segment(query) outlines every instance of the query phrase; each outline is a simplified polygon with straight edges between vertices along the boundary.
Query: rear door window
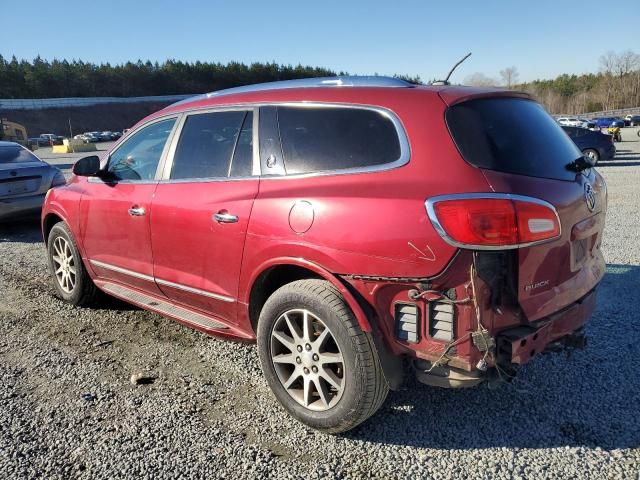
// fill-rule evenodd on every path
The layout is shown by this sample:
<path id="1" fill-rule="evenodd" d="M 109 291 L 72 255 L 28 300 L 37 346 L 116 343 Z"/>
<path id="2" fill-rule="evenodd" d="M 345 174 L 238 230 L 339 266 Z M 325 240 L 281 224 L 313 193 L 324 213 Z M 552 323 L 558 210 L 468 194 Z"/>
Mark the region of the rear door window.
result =
<path id="1" fill-rule="evenodd" d="M 567 170 L 566 166 L 581 156 L 581 152 L 552 117 L 537 103 L 530 100 L 514 98 L 484 98 L 464 102 L 454 105 L 448 109 L 445 115 L 449 130 L 460 152 L 465 160 L 476 167 L 503 172 L 536 177 L 566 180 L 575 180 L 575 173 Z"/>
<path id="2" fill-rule="evenodd" d="M 222 111 L 216 112 L 189 115 L 185 122 L 175 151 L 170 179 L 199 179 L 227 177 L 232 173 L 237 176 L 250 175 L 251 171 L 252 147 L 252 133 L 251 125 L 252 113 L 244 111 Z M 236 148 L 238 150 L 233 162 L 232 157 Z M 246 123 L 244 117 L 250 117 Z"/>
<path id="3" fill-rule="evenodd" d="M 279 107 L 277 113 L 286 174 L 297 174 L 370 167 L 391 163 L 401 158 L 401 147 L 397 129 L 389 116 L 377 110 L 358 108 L 328 107 Z"/>

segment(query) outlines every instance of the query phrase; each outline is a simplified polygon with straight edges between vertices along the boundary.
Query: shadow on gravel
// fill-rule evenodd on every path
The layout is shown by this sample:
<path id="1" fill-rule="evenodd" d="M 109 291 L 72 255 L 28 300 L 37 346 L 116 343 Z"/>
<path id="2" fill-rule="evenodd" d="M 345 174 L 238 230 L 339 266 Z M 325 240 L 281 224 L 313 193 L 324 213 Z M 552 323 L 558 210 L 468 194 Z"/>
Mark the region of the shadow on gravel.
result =
<path id="1" fill-rule="evenodd" d="M 620 160 L 602 161 L 598 161 L 597 168 L 621 167 L 636 166 L 640 166 L 640 156 L 636 157 L 624 158 Z M 627 161 L 629 160 L 636 160 L 634 161 Z"/>
<path id="2" fill-rule="evenodd" d="M 607 274 L 599 287 L 598 306 L 588 326 L 589 343 L 586 350 L 573 353 L 569 358 L 563 353 L 540 356 L 521 370 L 513 383 L 490 390 L 487 386 L 466 390 L 449 390 L 425 386 L 409 380 L 405 391 L 391 392 L 380 413 L 355 430 L 344 435 L 346 439 L 440 449 L 517 448 L 588 447 L 608 450 L 640 447 L 640 381 L 637 374 L 638 359 L 640 355 L 640 317 L 637 306 L 640 302 L 640 266 L 608 265 Z"/>
<path id="3" fill-rule="evenodd" d="M 34 243 L 43 243 L 40 227 L 40 222 L 39 215 L 35 215 L 24 219 L 14 221 L 0 222 L 0 242 Z"/>
<path id="4" fill-rule="evenodd" d="M 89 305 L 86 305 L 81 308 L 92 310 L 103 310 L 126 311 L 142 310 L 141 308 L 135 305 L 128 303 L 117 298 L 106 294 L 106 293 L 100 291 L 94 302 Z"/>
<path id="5" fill-rule="evenodd" d="M 609 167 L 616 166 L 614 167 L 633 166 L 640 166 L 640 154 L 631 150 L 625 149 L 618 149 L 614 158 L 614 159 L 606 161 L 599 161 L 597 165 L 598 168 L 603 167 Z"/>

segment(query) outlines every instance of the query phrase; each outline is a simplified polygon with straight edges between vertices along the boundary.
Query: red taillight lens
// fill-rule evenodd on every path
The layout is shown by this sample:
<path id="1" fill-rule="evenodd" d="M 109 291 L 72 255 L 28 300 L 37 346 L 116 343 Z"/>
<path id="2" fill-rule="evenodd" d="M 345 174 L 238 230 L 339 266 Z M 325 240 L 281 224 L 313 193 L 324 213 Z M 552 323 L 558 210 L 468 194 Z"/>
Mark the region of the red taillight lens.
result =
<path id="1" fill-rule="evenodd" d="M 444 238 L 456 244 L 470 247 L 501 248 L 517 247 L 518 245 L 534 243 L 554 238 L 560 235 L 560 226 L 556 212 L 552 206 L 534 199 L 530 201 L 511 198 L 486 198 L 432 199 L 428 204 L 432 221 Z"/>

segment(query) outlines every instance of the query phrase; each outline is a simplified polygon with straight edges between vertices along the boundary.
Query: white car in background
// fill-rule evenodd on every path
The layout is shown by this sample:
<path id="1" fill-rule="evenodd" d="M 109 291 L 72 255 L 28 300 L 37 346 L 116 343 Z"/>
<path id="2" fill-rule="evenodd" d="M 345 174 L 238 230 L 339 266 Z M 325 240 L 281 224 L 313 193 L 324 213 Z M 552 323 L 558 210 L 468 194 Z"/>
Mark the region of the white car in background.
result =
<path id="1" fill-rule="evenodd" d="M 634 115 L 630 114 L 626 116 L 625 116 L 624 120 L 626 126 L 640 126 L 640 115 L 636 114 Z"/>
<path id="2" fill-rule="evenodd" d="M 583 125 L 583 121 L 575 117 L 561 117 L 557 119 L 557 121 L 560 125 L 567 126 L 579 127 Z"/>
<path id="3" fill-rule="evenodd" d="M 600 131 L 600 127 L 592 120 L 588 119 L 581 118 L 577 119 L 581 122 L 578 126 L 592 131 Z"/>

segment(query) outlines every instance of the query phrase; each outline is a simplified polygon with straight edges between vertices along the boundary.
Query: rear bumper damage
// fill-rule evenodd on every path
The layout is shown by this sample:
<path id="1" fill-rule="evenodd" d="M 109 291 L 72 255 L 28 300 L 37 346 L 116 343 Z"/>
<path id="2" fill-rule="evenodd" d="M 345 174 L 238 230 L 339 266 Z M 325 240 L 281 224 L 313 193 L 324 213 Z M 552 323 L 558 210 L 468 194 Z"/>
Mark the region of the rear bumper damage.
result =
<path id="1" fill-rule="evenodd" d="M 493 351 L 489 351 L 486 361 L 479 362 L 477 368 L 470 371 L 445 365 L 437 365 L 425 360 L 414 360 L 413 365 L 417 379 L 421 382 L 429 385 L 450 388 L 472 387 L 484 382 L 511 380 L 517 371 L 518 367 L 530 361 L 534 356 L 544 353 L 585 348 L 586 338 L 583 327 L 592 314 L 595 307 L 596 294 L 595 289 L 567 308 L 532 324 L 521 325 L 503 330 L 496 334 Z"/>
<path id="2" fill-rule="evenodd" d="M 585 322 L 591 315 L 595 307 L 596 291 L 592 291 L 584 297 L 565 309 L 531 325 L 519 326 L 499 332 L 497 336 L 497 362 L 521 365 L 531 360 L 537 353 L 541 353 L 546 350 L 548 346 L 556 343 L 566 337 L 574 335 L 581 330 Z M 573 343 L 581 344 L 574 339 Z"/>

